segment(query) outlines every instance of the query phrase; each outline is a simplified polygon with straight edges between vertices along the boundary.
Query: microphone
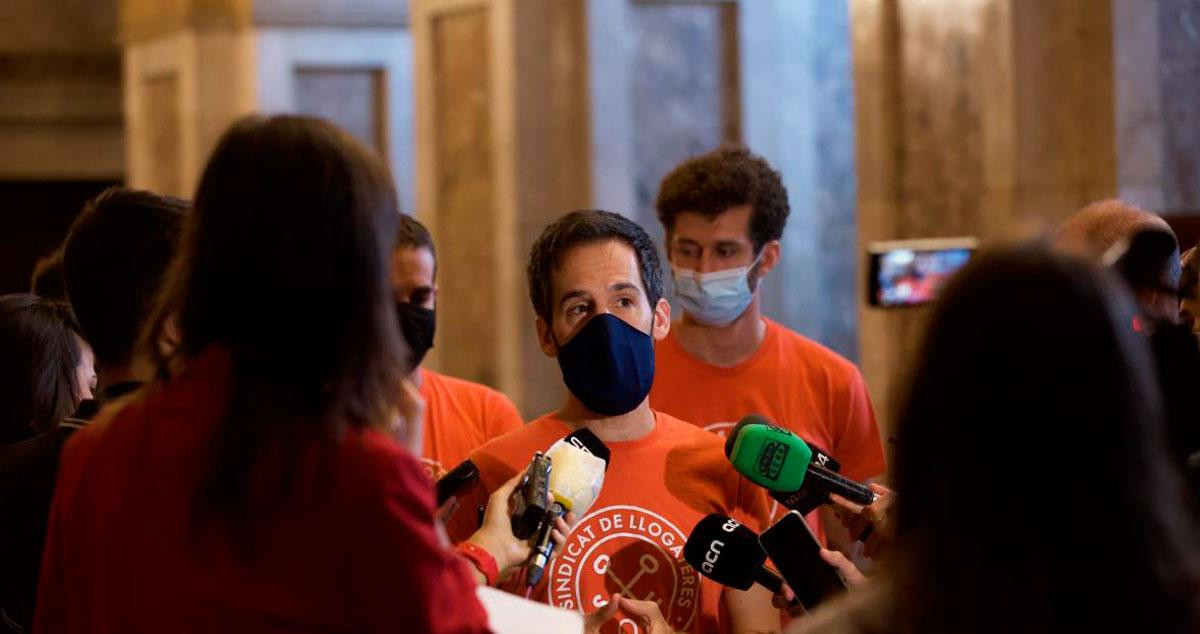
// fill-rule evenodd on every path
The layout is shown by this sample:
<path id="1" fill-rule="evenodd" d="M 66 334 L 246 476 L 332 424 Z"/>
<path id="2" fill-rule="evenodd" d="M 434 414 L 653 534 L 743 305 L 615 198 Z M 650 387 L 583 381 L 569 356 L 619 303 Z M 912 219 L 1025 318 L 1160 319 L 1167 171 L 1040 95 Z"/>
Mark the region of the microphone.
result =
<path id="1" fill-rule="evenodd" d="M 467 459 L 436 481 L 436 507 L 442 507 L 449 498 L 457 494 L 467 487 L 477 483 L 479 476 L 479 471 L 477 467 L 471 460 Z"/>
<path id="2" fill-rule="evenodd" d="M 586 428 L 581 428 L 553 444 L 545 454 L 553 463 L 549 481 L 549 490 L 553 500 L 539 527 L 527 567 L 526 586 L 532 588 L 539 582 L 555 548 L 551 534 L 555 520 L 569 512 L 581 515 L 587 512 L 595 501 L 601 489 L 611 452 L 597 436 Z"/>
<path id="3" fill-rule="evenodd" d="M 837 494 L 857 504 L 868 506 L 874 501 L 875 495 L 871 489 L 817 464 L 812 450 L 807 443 L 790 431 L 774 425 L 761 416 L 752 414 L 743 418 L 735 434 L 731 433 L 726 443 L 728 458 L 738 472 L 755 483 L 773 492 L 797 493 L 805 483 L 822 492 Z"/>
<path id="4" fill-rule="evenodd" d="M 736 520 L 720 514 L 709 514 L 693 528 L 684 546 L 684 558 L 691 566 L 705 576 L 722 585 L 741 590 L 748 590 L 755 582 L 778 594 L 782 589 L 782 579 L 764 565 L 768 556 L 759 542 L 759 535 Z"/>
<path id="5" fill-rule="evenodd" d="M 809 482 L 805 482 L 797 491 L 769 491 L 770 496 L 788 509 L 795 510 L 805 515 L 825 504 L 831 503 L 827 492 L 817 489 Z M 840 472 L 840 463 L 828 452 L 813 443 L 806 441 L 812 452 L 812 462 L 818 465 L 835 472 Z M 766 418 L 747 416 L 730 431 L 725 443 L 725 456 L 730 457 L 739 431 L 754 420 Z"/>
<path id="6" fill-rule="evenodd" d="M 548 511 L 549 483 L 552 471 L 552 460 L 538 451 L 532 459 L 520 483 L 514 490 L 509 500 L 512 534 L 519 539 L 527 539 L 535 534 Z"/>

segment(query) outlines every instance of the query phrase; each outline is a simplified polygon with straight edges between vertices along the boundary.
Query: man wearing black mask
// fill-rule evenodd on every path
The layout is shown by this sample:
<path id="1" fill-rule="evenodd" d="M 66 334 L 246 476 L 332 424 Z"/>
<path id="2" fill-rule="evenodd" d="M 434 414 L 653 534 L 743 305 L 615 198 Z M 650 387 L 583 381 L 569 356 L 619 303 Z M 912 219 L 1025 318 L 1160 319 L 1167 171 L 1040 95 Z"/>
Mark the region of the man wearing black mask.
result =
<path id="1" fill-rule="evenodd" d="M 0 451 L 0 532 L 0 632 L 31 629 L 44 538 L 61 448 L 69 437 L 95 416 L 102 406 L 136 391 L 151 375 L 152 364 L 138 343 L 143 318 L 152 311 L 154 300 L 174 254 L 185 216 L 192 206 L 188 202 L 143 191 L 112 187 L 88 202 L 72 226 L 63 245 L 61 277 L 73 312 L 95 354 L 98 384 L 95 398 L 82 401 L 74 415 L 38 436 Z M 162 341 L 154 344 L 169 347 L 172 342 Z"/>
<path id="2" fill-rule="evenodd" d="M 411 354 L 412 371 L 410 379 L 418 388 L 426 407 L 422 457 L 431 477 L 437 478 L 466 458 L 469 453 L 491 439 L 522 426 L 522 419 L 511 400 L 501 393 L 486 386 L 451 377 L 420 367 L 425 355 L 433 345 L 436 320 L 436 253 L 431 235 L 422 223 L 405 214 L 401 219 L 392 260 L 392 276 L 400 325 Z"/>
<path id="3" fill-rule="evenodd" d="M 758 531 L 767 517 L 765 495 L 733 470 L 723 454 L 723 440 L 703 429 L 652 409 L 648 397 L 654 374 L 654 345 L 669 333 L 671 307 L 662 297 L 662 274 L 656 247 L 642 228 L 616 213 L 590 210 L 572 212 L 547 227 L 532 247 L 527 274 L 542 352 L 558 360 L 567 392 L 563 407 L 483 446 L 470 456 L 480 471 L 480 486 L 469 493 L 447 526 L 452 539 L 464 539 L 479 521 L 475 502 L 527 467 L 531 456 L 576 429 L 589 428 L 612 452 L 601 492 L 588 513 L 575 525 L 531 595 L 554 606 L 591 613 L 606 607 L 618 613 L 601 631 L 625 631 L 650 621 L 649 630 L 771 632 L 779 629 L 778 612 L 772 609 L 770 593 L 758 586 L 744 592 L 722 587 L 699 575 L 681 556 L 689 532 L 708 513 L 728 514 Z M 510 584 L 504 588 L 518 592 L 524 589 Z"/>

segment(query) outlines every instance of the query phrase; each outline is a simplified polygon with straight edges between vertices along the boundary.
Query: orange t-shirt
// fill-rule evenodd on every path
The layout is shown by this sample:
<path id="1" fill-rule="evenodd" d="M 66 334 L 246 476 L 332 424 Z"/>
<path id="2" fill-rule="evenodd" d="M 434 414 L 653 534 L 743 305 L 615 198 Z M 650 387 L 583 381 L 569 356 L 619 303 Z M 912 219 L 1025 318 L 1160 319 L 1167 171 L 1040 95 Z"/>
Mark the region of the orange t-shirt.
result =
<path id="1" fill-rule="evenodd" d="M 757 413 L 827 451 L 841 463 L 841 474 L 858 482 L 880 475 L 886 470 L 879 431 L 865 383 L 858 369 L 849 361 L 830 350 L 766 318 L 766 333 L 761 346 L 749 359 L 733 367 L 718 367 L 702 362 L 687 352 L 672 334 L 656 345 L 656 373 L 649 400 L 654 409 L 699 424 L 723 437 L 746 414 Z M 814 512 L 808 521 L 823 539 L 823 532 Z M 771 520 L 787 511 L 772 501 Z"/>
<path id="2" fill-rule="evenodd" d="M 493 438 L 523 426 L 523 421 L 514 404 L 503 394 L 489 387 L 437 373 L 421 368 L 420 396 L 426 401 L 423 459 L 428 474 L 435 479 L 464 460 L 471 452 Z"/>
<path id="3" fill-rule="evenodd" d="M 736 473 L 725 458 L 720 439 L 674 417 L 656 412 L 656 426 L 649 435 L 634 441 L 607 443 L 612 455 L 599 498 L 568 535 L 565 546 L 555 554 L 533 597 L 561 608 L 592 612 L 616 591 L 632 598 L 657 601 L 663 614 L 673 629 L 694 633 L 720 631 L 724 618 L 720 599 L 724 588 L 698 574 L 682 557 L 683 544 L 698 521 L 711 512 L 732 516 L 756 531 L 762 527 L 766 514 L 766 499 L 762 492 Z M 527 467 L 534 451 L 545 450 L 572 430 L 551 413 L 488 443 L 470 456 L 481 471 L 480 485 L 465 497 L 447 528 L 453 542 L 464 540 L 478 526 L 479 504 L 486 501 L 486 495 Z M 619 612 L 617 618 L 603 626 L 602 632 L 619 632 L 618 622 L 627 616 Z"/>

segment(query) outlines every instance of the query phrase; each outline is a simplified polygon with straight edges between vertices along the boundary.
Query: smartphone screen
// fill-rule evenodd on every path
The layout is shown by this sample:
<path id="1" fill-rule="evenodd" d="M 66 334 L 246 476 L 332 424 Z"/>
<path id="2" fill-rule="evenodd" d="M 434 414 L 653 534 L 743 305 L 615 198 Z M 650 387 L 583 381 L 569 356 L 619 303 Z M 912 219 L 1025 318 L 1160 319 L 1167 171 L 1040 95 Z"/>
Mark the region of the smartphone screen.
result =
<path id="1" fill-rule="evenodd" d="M 792 589 L 806 610 L 811 610 L 825 600 L 845 591 L 846 586 L 836 569 L 822 559 L 819 552 L 820 544 L 800 513 L 792 510 L 759 536 L 760 543 L 780 574 Z"/>
<path id="2" fill-rule="evenodd" d="M 976 247 L 975 240 L 968 238 L 903 241 L 873 244 L 869 249 L 869 303 L 874 306 L 885 307 L 916 306 L 934 301 L 950 278 L 969 261 Z"/>

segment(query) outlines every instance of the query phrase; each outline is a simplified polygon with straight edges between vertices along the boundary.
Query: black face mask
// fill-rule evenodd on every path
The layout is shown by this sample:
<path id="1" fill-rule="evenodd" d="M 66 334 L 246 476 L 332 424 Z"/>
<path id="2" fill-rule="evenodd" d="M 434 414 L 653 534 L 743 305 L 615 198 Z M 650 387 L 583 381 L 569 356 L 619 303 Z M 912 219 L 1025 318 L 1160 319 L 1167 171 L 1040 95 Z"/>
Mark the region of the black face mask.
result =
<path id="1" fill-rule="evenodd" d="M 631 326 L 616 316 L 605 313 L 593 317 L 567 342 L 559 348 L 557 357 L 565 384 L 574 396 L 591 411 L 606 416 L 622 415 L 636 408 L 646 397 L 650 390 L 655 370 L 654 346 L 652 337 Z"/>
<path id="2" fill-rule="evenodd" d="M 409 348 L 411 369 L 415 369 L 420 365 L 426 354 L 433 345 L 436 323 L 434 310 L 425 308 L 408 302 L 397 302 L 396 310 L 400 327 L 405 340 Z"/>

